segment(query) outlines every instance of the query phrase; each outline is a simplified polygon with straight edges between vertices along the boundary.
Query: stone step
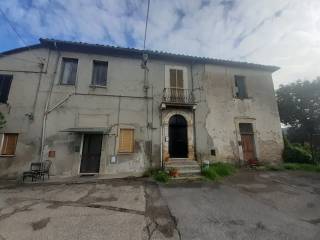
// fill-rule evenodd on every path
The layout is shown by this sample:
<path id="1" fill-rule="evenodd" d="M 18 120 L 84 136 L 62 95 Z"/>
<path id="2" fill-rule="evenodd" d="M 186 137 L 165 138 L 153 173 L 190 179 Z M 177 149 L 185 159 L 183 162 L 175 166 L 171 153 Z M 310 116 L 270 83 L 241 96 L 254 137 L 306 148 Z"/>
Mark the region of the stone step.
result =
<path id="1" fill-rule="evenodd" d="M 165 165 L 176 165 L 180 166 L 187 165 L 192 165 L 199 166 L 198 162 L 197 162 L 193 160 L 170 160 L 166 162 L 165 161 Z"/>
<path id="2" fill-rule="evenodd" d="M 191 169 L 195 168 L 199 168 L 201 167 L 197 164 L 165 164 L 165 168 L 172 168 L 185 169 L 189 168 Z"/>
<path id="3" fill-rule="evenodd" d="M 178 170 L 179 176 L 176 178 L 173 179 L 186 179 L 195 177 L 196 178 L 201 178 L 201 170 L 200 166 L 197 162 L 193 160 L 183 159 L 171 159 L 167 162 L 165 162 L 165 168 L 169 170 L 171 168 L 175 168 Z"/>

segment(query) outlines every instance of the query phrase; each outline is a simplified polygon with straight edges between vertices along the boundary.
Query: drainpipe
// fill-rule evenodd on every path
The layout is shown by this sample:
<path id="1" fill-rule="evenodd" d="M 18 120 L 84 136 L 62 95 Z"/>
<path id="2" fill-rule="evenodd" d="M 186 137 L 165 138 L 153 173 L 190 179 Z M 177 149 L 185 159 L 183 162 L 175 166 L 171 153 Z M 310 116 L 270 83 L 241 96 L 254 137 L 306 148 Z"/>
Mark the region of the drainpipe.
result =
<path id="1" fill-rule="evenodd" d="M 196 135 L 197 137 L 196 130 L 196 124 L 195 120 L 196 122 L 195 111 L 197 109 L 193 108 L 193 124 L 194 140 L 194 155 L 196 162 L 197 160 L 197 140 Z M 193 96 L 193 100 L 194 98 L 194 86 L 193 69 L 193 61 L 190 66 L 191 72 L 191 81 L 192 89 L 191 93 Z"/>
<path id="2" fill-rule="evenodd" d="M 118 104 L 117 119 L 117 128 L 116 132 L 117 131 L 114 138 L 114 149 L 113 154 L 115 157 L 116 153 L 116 149 L 117 139 L 119 131 L 120 114 L 121 96 L 120 95 L 119 98 Z M 116 160 L 117 162 L 117 157 Z"/>
<path id="3" fill-rule="evenodd" d="M 53 73 L 49 88 L 49 90 L 45 105 L 43 118 L 42 125 L 41 143 L 40 156 L 40 162 L 43 161 L 44 153 L 44 143 L 46 135 L 47 113 L 48 114 L 50 99 L 51 101 L 51 96 L 54 85 L 54 81 L 56 76 L 58 65 L 58 64 L 61 54 L 57 47 L 56 42 L 54 42 L 54 46 L 58 53 L 55 64 L 55 68 Z"/>
<path id="4" fill-rule="evenodd" d="M 160 122 L 161 120 L 160 125 L 160 163 L 162 169 L 163 167 L 163 130 L 162 115 L 162 111 L 160 108 Z"/>
<path id="5" fill-rule="evenodd" d="M 41 82 L 42 78 L 43 69 L 44 67 L 44 63 L 40 62 L 42 63 L 39 63 L 40 71 L 37 85 L 35 98 L 33 104 L 32 109 L 32 113 L 28 114 L 29 119 L 32 120 L 34 119 L 34 117 L 36 109 L 36 105 L 38 98 L 40 87 Z"/>

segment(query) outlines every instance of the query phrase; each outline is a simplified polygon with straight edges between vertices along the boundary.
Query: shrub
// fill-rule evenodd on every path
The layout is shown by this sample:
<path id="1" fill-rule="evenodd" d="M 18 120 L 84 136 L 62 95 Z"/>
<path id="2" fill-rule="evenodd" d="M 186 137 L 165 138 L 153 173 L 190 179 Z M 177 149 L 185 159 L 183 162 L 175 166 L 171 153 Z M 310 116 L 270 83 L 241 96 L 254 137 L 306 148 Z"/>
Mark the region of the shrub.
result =
<path id="1" fill-rule="evenodd" d="M 168 182 L 169 178 L 169 177 L 168 173 L 162 170 L 158 170 L 153 172 L 153 177 L 155 181 L 156 179 L 156 181 L 165 183 Z"/>
<path id="2" fill-rule="evenodd" d="M 283 153 L 283 158 L 284 162 L 289 163 L 312 163 L 312 156 L 309 149 L 305 147 L 300 144 L 293 144 L 289 143 L 285 138 L 285 145 Z"/>
<path id="3" fill-rule="evenodd" d="M 209 165 L 210 166 L 203 166 L 202 171 L 202 175 L 211 180 L 215 180 L 221 177 L 223 177 L 228 176 L 232 174 L 236 171 L 235 167 L 232 164 L 219 162 L 218 163 L 214 163 Z"/>
<path id="4" fill-rule="evenodd" d="M 211 180 L 216 180 L 218 178 L 218 174 L 216 172 L 214 168 L 209 167 L 207 168 L 202 170 L 202 175 Z"/>

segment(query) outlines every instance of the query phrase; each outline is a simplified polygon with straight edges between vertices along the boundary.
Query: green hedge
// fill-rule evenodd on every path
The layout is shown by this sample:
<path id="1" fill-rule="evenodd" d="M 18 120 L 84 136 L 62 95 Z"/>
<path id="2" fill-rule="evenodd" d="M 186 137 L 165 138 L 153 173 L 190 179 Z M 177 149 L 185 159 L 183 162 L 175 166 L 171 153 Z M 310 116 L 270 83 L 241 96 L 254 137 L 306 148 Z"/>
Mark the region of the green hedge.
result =
<path id="1" fill-rule="evenodd" d="M 284 162 L 289 163 L 309 163 L 309 164 L 313 163 L 311 153 L 309 149 L 300 144 L 292 144 L 286 139 L 284 140 L 285 144 L 285 145 L 283 153 L 283 158 Z"/>

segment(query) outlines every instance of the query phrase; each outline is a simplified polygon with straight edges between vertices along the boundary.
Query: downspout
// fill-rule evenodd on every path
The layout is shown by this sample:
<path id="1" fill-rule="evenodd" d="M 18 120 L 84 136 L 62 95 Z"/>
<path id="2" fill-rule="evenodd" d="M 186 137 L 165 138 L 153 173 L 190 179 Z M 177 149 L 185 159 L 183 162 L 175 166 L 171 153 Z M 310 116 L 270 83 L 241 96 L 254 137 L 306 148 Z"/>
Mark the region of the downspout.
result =
<path id="1" fill-rule="evenodd" d="M 118 106 L 117 117 L 117 131 L 114 138 L 114 145 L 113 156 L 116 156 L 116 152 L 117 138 L 119 133 L 119 129 L 120 115 L 120 110 L 121 100 L 121 96 L 119 96 Z M 116 160 L 117 162 L 117 157 Z"/>
<path id="2" fill-rule="evenodd" d="M 149 87 L 148 76 L 148 72 L 149 70 L 147 66 L 148 58 L 148 54 L 144 52 L 142 56 L 142 59 L 141 68 L 144 69 L 144 87 L 143 85 L 144 96 L 146 100 L 146 132 L 147 138 L 150 142 L 151 145 L 152 143 L 152 142 L 150 134 L 150 128 L 151 130 L 151 136 L 152 134 L 152 130 L 153 126 L 150 126 L 149 121 L 149 104 L 148 91 Z M 150 165 L 151 163 L 152 155 L 151 157 L 152 151 L 152 145 L 150 146 L 151 150 L 147 153 L 149 160 L 148 158 Z"/>
<path id="3" fill-rule="evenodd" d="M 195 120 L 196 122 L 195 112 L 196 108 L 194 106 L 193 108 L 193 124 L 194 140 L 194 155 L 196 162 L 197 160 L 197 139 L 196 135 L 197 137 L 196 130 L 196 124 Z M 192 96 L 195 101 L 194 91 L 194 87 L 193 70 L 193 61 L 190 66 L 191 72 L 191 83 L 192 89 L 191 94 L 194 96 Z"/>
<path id="4" fill-rule="evenodd" d="M 160 108 L 160 163 L 162 169 L 163 167 L 163 130 L 162 115 L 162 111 Z"/>
<path id="5" fill-rule="evenodd" d="M 150 149 L 150 160 L 152 166 L 152 162 L 153 148 L 153 139 L 154 123 L 153 119 L 154 117 L 154 89 L 152 84 L 151 91 L 152 98 L 151 103 L 151 133 L 150 146 L 151 144 Z"/>
<path id="6" fill-rule="evenodd" d="M 32 108 L 32 112 L 31 114 L 27 114 L 29 115 L 29 119 L 32 120 L 34 119 L 34 117 L 36 109 L 36 105 L 38 98 L 40 87 L 41 82 L 42 78 L 42 76 L 44 65 L 43 63 L 39 63 L 40 71 L 37 85 L 35 98 L 33 104 Z"/>
<path id="7" fill-rule="evenodd" d="M 56 42 L 54 42 L 54 46 L 58 53 L 56 60 L 55 67 L 51 81 L 49 88 L 48 96 L 47 97 L 45 106 L 44 111 L 43 119 L 42 124 L 41 145 L 40 161 L 43 161 L 44 153 L 44 143 L 46 135 L 46 131 L 47 117 L 49 106 L 49 105 L 51 98 L 52 92 L 54 85 L 54 81 L 56 76 L 58 65 L 58 64 L 61 54 L 57 47 Z"/>

